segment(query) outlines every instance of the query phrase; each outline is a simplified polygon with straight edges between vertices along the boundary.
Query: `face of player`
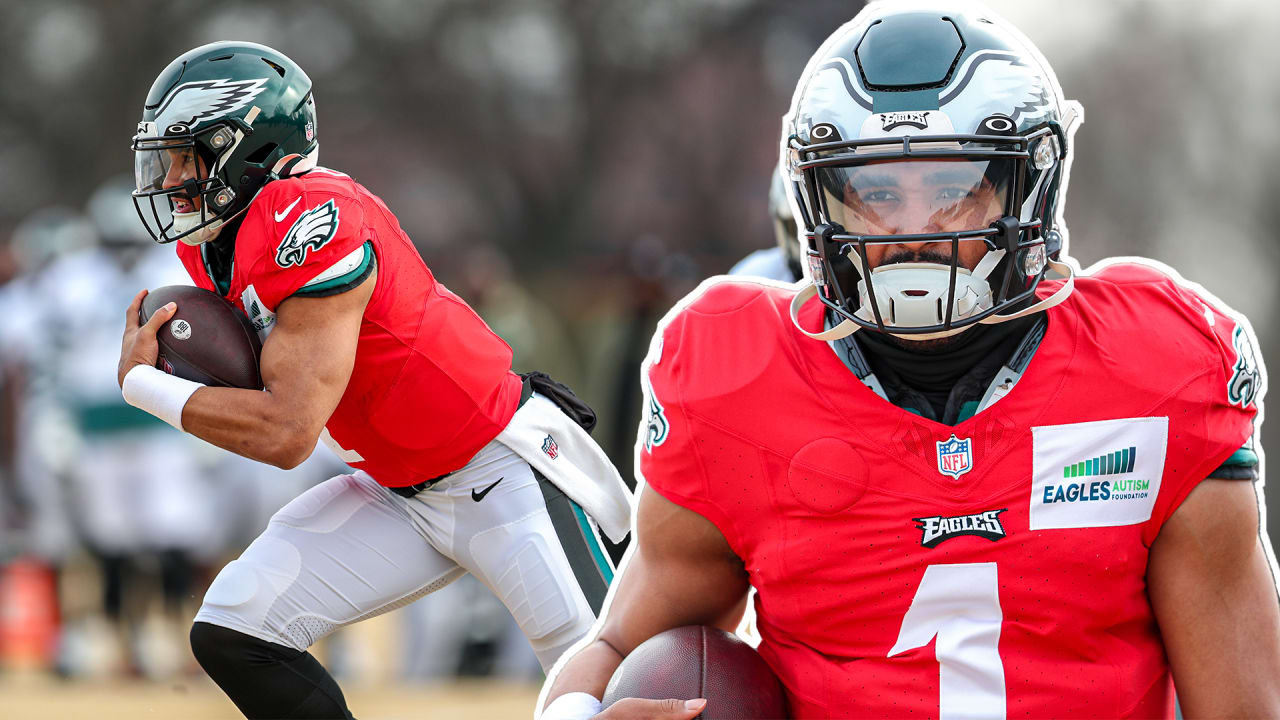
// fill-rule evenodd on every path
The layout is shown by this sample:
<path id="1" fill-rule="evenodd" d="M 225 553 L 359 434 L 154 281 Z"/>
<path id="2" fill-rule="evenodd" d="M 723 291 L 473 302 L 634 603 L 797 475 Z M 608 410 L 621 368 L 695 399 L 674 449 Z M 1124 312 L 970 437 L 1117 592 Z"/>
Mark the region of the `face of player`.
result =
<path id="1" fill-rule="evenodd" d="M 192 146 L 163 150 L 167 160 L 167 170 L 162 183 L 162 189 L 170 189 L 180 187 L 185 183 L 192 180 L 204 179 L 205 165 Z M 202 200 L 198 194 L 188 197 L 182 194 L 173 194 L 173 199 L 175 212 L 180 213 L 196 212 L 200 209 Z"/>
<path id="2" fill-rule="evenodd" d="M 885 236 L 953 232 L 987 228 L 1004 214 L 1008 175 L 993 165 L 1001 161 L 948 160 L 934 161 L 909 160 L 880 162 L 822 171 L 825 176 L 823 186 L 830 217 L 850 234 Z M 866 244 L 866 258 L 870 268 L 905 262 L 951 264 L 952 247 L 950 240 L 926 242 L 879 242 Z M 988 250 L 981 238 L 959 241 L 959 265 L 972 270 Z M 832 187 L 842 188 L 838 198 L 826 190 Z"/>
<path id="3" fill-rule="evenodd" d="M 182 187 L 185 183 L 206 179 L 207 167 L 203 160 L 189 142 L 175 142 L 171 144 L 161 141 L 150 143 L 148 147 L 135 150 L 135 173 L 136 187 L 139 192 L 167 191 Z M 192 213 L 200 210 L 202 201 L 198 193 L 177 193 L 165 193 L 173 200 L 175 213 Z"/>

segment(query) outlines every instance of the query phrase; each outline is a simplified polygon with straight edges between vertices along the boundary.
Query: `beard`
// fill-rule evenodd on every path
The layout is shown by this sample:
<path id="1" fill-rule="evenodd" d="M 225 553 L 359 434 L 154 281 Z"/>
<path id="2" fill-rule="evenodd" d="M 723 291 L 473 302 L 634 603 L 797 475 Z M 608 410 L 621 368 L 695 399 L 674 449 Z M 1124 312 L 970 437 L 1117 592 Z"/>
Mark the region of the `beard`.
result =
<path id="1" fill-rule="evenodd" d="M 950 265 L 952 261 L 951 253 L 945 253 L 931 249 L 927 246 L 919 250 L 915 251 L 899 246 L 898 248 L 887 253 L 880 263 L 879 267 L 895 264 L 912 263 L 927 263 L 943 265 Z"/>
<path id="2" fill-rule="evenodd" d="M 969 333 L 977 325 L 970 325 L 962 332 L 946 337 L 922 339 L 914 339 L 910 336 L 900 336 L 889 333 L 882 333 L 883 339 L 889 344 L 908 351 L 930 354 L 945 352 L 967 342 Z M 882 267 L 895 264 L 918 263 L 928 263 L 949 266 L 953 260 L 952 255 L 926 247 L 913 251 L 901 246 L 887 254 L 878 266 Z"/>

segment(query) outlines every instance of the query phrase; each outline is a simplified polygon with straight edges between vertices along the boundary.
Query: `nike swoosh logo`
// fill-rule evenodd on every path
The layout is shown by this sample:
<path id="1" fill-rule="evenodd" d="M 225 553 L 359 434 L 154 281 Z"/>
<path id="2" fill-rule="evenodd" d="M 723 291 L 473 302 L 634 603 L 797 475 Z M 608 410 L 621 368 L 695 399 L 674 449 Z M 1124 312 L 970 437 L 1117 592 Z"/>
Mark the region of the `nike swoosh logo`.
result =
<path id="1" fill-rule="evenodd" d="M 282 222 L 289 214 L 298 203 L 302 197 L 298 197 L 288 206 L 282 212 L 275 213 L 274 218 L 277 223 Z"/>
<path id="2" fill-rule="evenodd" d="M 481 502 L 487 494 L 503 480 L 502 476 L 499 479 L 482 491 L 478 492 L 474 489 L 471 492 L 471 496 L 474 502 Z"/>

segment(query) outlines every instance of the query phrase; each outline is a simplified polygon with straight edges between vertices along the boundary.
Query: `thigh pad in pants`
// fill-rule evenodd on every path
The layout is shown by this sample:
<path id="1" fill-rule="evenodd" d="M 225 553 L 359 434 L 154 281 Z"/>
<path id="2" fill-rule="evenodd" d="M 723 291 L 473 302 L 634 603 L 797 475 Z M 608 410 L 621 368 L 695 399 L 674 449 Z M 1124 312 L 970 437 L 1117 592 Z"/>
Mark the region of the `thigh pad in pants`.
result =
<path id="1" fill-rule="evenodd" d="M 265 530 L 238 559 L 226 566 L 211 585 L 196 620 L 223 626 L 272 642 L 303 650 L 337 627 L 393 610 L 446 585 L 466 572 L 432 547 L 419 531 L 398 497 L 386 491 L 364 473 L 334 477 L 300 495 L 275 514 Z"/>

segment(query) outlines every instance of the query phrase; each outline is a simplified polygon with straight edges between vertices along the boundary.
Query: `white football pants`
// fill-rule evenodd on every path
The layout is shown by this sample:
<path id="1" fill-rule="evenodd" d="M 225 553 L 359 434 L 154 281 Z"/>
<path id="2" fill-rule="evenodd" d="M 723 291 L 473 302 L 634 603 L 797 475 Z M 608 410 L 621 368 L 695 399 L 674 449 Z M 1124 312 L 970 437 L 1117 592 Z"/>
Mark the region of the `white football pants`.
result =
<path id="1" fill-rule="evenodd" d="M 195 619 L 228 628 L 271 642 L 303 650 L 337 628 L 402 607 L 470 572 L 501 599 L 528 638 L 544 670 L 588 631 L 599 611 L 614 569 L 600 542 L 594 520 L 508 447 L 496 439 L 479 452 L 466 466 L 410 499 L 394 494 L 362 472 L 334 477 L 298 496 L 274 515 L 263 533 L 215 578 Z"/>

